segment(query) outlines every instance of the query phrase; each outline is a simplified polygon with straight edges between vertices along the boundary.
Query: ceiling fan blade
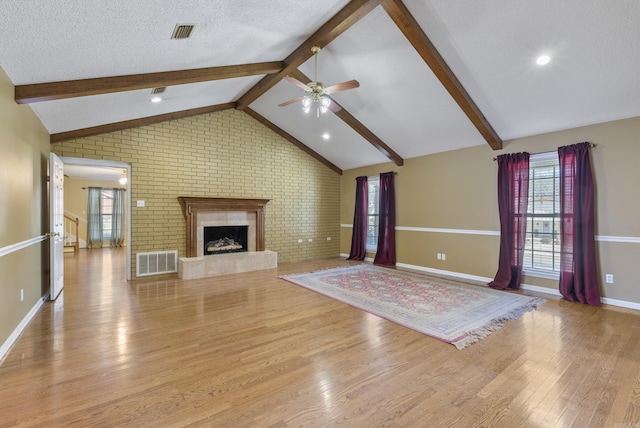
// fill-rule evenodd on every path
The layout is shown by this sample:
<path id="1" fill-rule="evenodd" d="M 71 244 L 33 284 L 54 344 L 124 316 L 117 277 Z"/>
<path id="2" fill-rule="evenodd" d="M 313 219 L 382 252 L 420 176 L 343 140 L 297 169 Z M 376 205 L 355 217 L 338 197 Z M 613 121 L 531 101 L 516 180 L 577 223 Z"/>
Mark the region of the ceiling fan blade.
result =
<path id="1" fill-rule="evenodd" d="M 305 97 L 303 96 L 301 96 L 282 103 L 277 106 L 286 106 L 292 104 L 301 100 Z"/>
<path id="2" fill-rule="evenodd" d="M 282 79 L 286 80 L 295 85 L 306 91 L 310 90 L 309 89 L 309 87 L 305 84 L 293 77 L 287 75 Z"/>
<path id="3" fill-rule="evenodd" d="M 332 102 L 330 103 L 329 108 L 333 113 L 336 113 L 342 109 L 342 108 L 335 100 L 331 99 Z"/>
<path id="4" fill-rule="evenodd" d="M 344 82 L 334 85 L 325 88 L 325 93 L 329 94 L 347 90 L 357 88 L 360 86 L 359 82 L 356 80 L 352 80 Z"/>

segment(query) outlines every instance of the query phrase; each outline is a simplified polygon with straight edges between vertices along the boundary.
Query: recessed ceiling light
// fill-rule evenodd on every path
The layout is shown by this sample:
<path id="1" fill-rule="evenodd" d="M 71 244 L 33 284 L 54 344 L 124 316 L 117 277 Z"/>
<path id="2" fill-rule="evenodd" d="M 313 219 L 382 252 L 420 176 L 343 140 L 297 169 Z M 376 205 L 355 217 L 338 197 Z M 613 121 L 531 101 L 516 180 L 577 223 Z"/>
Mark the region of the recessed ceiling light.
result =
<path id="1" fill-rule="evenodd" d="M 326 132 L 324 134 L 323 132 L 322 138 L 325 140 L 329 140 L 330 138 L 330 134 Z"/>
<path id="2" fill-rule="evenodd" d="M 549 63 L 551 59 L 552 58 L 548 55 L 542 55 L 537 58 L 536 63 L 539 65 L 545 65 Z"/>
<path id="3" fill-rule="evenodd" d="M 158 102 L 162 101 L 162 98 L 160 97 L 154 97 L 149 100 L 154 103 L 158 103 Z"/>

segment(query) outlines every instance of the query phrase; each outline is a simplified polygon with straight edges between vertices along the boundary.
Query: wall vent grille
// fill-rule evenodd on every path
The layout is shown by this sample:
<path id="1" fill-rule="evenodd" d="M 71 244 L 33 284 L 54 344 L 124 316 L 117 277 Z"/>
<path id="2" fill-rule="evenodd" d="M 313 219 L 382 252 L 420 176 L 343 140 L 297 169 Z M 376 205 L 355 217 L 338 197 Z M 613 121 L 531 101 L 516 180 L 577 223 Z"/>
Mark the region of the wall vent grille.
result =
<path id="1" fill-rule="evenodd" d="M 137 277 L 177 272 L 177 262 L 178 254 L 177 250 L 172 250 L 170 251 L 139 253 L 136 254 L 136 275 Z"/>
<path id="2" fill-rule="evenodd" d="M 171 37 L 171 39 L 186 39 L 190 37 L 195 26 L 196 25 L 188 24 L 177 24 L 175 27 Z"/>

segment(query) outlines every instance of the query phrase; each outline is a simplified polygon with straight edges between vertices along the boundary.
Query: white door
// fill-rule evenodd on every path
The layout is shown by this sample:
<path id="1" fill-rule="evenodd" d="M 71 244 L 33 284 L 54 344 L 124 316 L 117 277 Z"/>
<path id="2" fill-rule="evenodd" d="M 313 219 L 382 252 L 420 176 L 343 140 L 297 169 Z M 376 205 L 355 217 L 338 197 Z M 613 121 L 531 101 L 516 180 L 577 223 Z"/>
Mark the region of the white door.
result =
<path id="1" fill-rule="evenodd" d="M 62 290 L 64 283 L 64 244 L 63 240 L 64 236 L 64 164 L 55 154 L 51 153 L 50 158 L 49 188 L 50 190 L 50 264 L 50 299 L 54 301 Z"/>

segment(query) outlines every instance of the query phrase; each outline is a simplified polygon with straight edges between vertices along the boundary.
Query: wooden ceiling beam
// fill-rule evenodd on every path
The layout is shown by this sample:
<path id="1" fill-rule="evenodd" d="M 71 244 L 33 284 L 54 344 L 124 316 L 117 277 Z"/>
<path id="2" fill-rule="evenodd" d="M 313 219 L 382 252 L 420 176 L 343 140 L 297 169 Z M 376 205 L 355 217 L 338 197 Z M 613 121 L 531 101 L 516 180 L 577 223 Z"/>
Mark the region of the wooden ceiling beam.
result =
<path id="1" fill-rule="evenodd" d="M 380 5 L 383 0 L 353 0 L 330 19 L 287 57 L 284 61 L 285 65 L 283 69 L 276 73 L 266 76 L 259 82 L 247 91 L 237 102 L 237 108 L 241 110 L 246 108 L 253 102 L 265 93 L 287 75 L 292 73 L 313 55 L 311 49 L 314 45 L 323 48 L 375 8 Z"/>
<path id="2" fill-rule="evenodd" d="M 333 103 L 339 106 L 340 110 L 333 112 L 338 117 L 366 140 L 374 147 L 398 166 L 402 166 L 404 161 L 402 157 L 399 155 L 352 115 L 331 97 Z M 298 69 L 288 75 L 294 77 L 303 83 L 308 84 L 312 80 Z"/>
<path id="3" fill-rule="evenodd" d="M 246 107 L 243 111 L 273 131 L 287 140 L 297 147 L 328 167 L 332 170 L 340 175 L 344 172 L 337 166 L 328 160 L 282 129 L 255 111 L 248 107 Z"/>
<path id="4" fill-rule="evenodd" d="M 332 99 L 333 102 L 341 107 L 341 109 L 333 114 L 337 116 L 346 124 L 359 134 L 365 139 L 374 147 L 395 164 L 402 167 L 404 162 L 403 158 L 394 151 L 372 132 L 367 128 L 345 109 Z"/>
<path id="5" fill-rule="evenodd" d="M 52 144 L 64 141 L 102 134 L 127 129 L 155 124 L 166 121 L 173 120 L 235 108 L 235 102 L 185 110 L 119 122 L 102 125 L 53 134 L 50 135 L 50 143 Z"/>
<path id="6" fill-rule="evenodd" d="M 15 86 L 15 101 L 20 104 L 54 100 L 135 90 L 225 79 L 257 75 L 277 73 L 284 68 L 284 62 L 280 61 L 269 62 L 174 71 L 139 74 L 54 82 L 23 85 Z"/>
<path id="7" fill-rule="evenodd" d="M 384 0 L 381 5 L 432 71 L 491 147 L 495 150 L 502 149 L 502 141 L 445 61 L 401 0 Z"/>

